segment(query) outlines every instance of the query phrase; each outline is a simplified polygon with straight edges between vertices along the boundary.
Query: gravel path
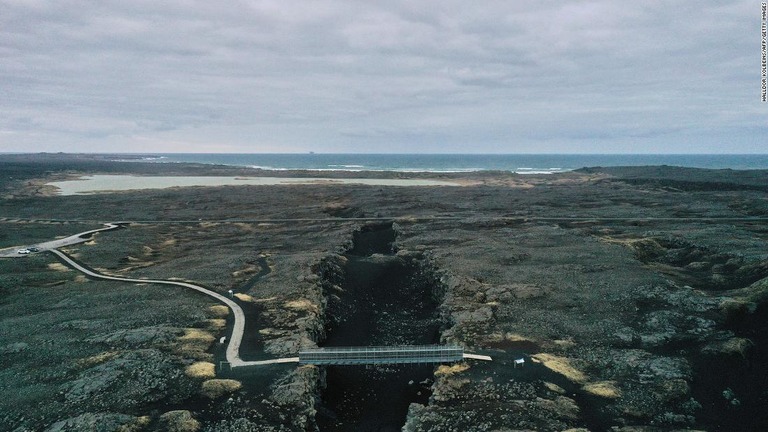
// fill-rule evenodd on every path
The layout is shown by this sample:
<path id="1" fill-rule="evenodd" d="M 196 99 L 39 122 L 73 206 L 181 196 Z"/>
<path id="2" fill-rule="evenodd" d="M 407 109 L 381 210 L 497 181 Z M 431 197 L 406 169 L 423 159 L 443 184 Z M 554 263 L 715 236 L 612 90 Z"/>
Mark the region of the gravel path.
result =
<path id="1" fill-rule="evenodd" d="M 226 358 L 231 368 L 289 363 L 299 363 L 299 357 L 290 357 L 256 361 L 245 361 L 240 358 L 239 351 L 245 326 L 245 318 L 242 308 L 231 299 L 221 294 L 200 286 L 185 282 L 151 279 L 139 279 L 105 275 L 85 267 L 57 248 L 78 244 L 90 240 L 90 236 L 95 233 L 120 228 L 125 223 L 106 223 L 104 228 L 91 230 L 63 238 L 30 246 L 38 248 L 40 252 L 45 251 L 53 253 L 73 268 L 90 277 L 105 280 L 138 283 L 149 283 L 163 285 L 174 285 L 194 290 L 214 298 L 228 307 L 233 312 L 234 320 L 233 330 L 226 351 Z M 27 256 L 16 253 L 16 247 L 0 251 L 0 257 L 22 257 Z M 472 354 L 464 354 L 464 359 L 470 359 L 490 361 L 491 357 Z"/>
<path id="2" fill-rule="evenodd" d="M 229 340 L 226 352 L 226 358 L 232 368 L 240 367 L 265 365 L 298 362 L 298 357 L 283 358 L 259 361 L 245 361 L 240 358 L 239 354 L 239 350 L 245 326 L 245 316 L 240 306 L 228 297 L 194 284 L 183 282 L 165 280 L 145 279 L 138 279 L 104 275 L 89 269 L 83 266 L 64 253 L 56 249 L 48 249 L 48 251 L 56 255 L 67 263 L 72 267 L 88 276 L 99 279 L 115 281 L 138 283 L 148 283 L 164 285 L 172 285 L 179 286 L 197 291 L 214 298 L 227 306 L 232 310 L 234 318 L 234 324 L 232 334 Z"/>
<path id="3" fill-rule="evenodd" d="M 91 277 L 104 280 L 138 283 L 147 283 L 179 286 L 197 291 L 214 298 L 227 306 L 232 310 L 234 318 L 233 331 L 227 347 L 226 358 L 232 368 L 239 367 L 264 365 L 295 362 L 299 361 L 298 357 L 283 358 L 260 361 L 244 361 L 239 356 L 239 349 L 242 339 L 245 326 L 245 316 L 239 305 L 225 296 L 200 286 L 184 282 L 164 280 L 138 279 L 104 275 L 83 266 L 63 252 L 59 251 L 58 248 L 77 244 L 89 241 L 94 233 L 118 229 L 126 224 L 119 222 L 117 223 L 106 223 L 104 228 L 91 230 L 63 238 L 28 246 L 27 248 L 36 247 L 40 252 L 47 251 L 56 255 L 75 269 Z M 17 247 L 0 250 L 0 257 L 16 258 L 28 256 L 17 252 Z"/>
<path id="4" fill-rule="evenodd" d="M 106 223 L 104 228 L 91 230 L 63 238 L 24 247 L 14 247 L 0 250 L 0 257 L 11 258 L 15 258 L 24 257 L 25 255 L 17 253 L 17 249 L 37 248 L 41 252 L 81 243 L 89 241 L 93 233 L 112 230 L 119 228 L 124 225 L 121 223 Z"/>

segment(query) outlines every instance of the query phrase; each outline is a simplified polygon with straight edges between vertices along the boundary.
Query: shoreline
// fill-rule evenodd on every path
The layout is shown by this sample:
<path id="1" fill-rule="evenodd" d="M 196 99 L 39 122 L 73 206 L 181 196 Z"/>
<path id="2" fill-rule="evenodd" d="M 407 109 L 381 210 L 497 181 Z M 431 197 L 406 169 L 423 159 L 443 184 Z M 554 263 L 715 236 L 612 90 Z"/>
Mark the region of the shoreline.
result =
<path id="1" fill-rule="evenodd" d="M 81 176 L 77 179 L 49 182 L 44 185 L 59 189 L 56 195 L 61 196 L 107 193 L 155 189 L 164 189 L 176 187 L 207 187 L 230 186 L 285 186 L 308 185 L 355 185 L 378 186 L 411 187 L 452 187 L 463 186 L 459 183 L 441 180 L 419 179 L 336 178 L 326 177 L 321 178 L 311 177 L 263 177 L 229 176 L 146 176 L 124 175 L 101 175 L 97 174 Z"/>
<path id="2" fill-rule="evenodd" d="M 667 192 L 711 190 L 743 190 L 768 191 L 768 170 L 744 170 L 691 168 L 664 166 L 632 167 L 589 167 L 549 174 L 519 174 L 503 171 L 482 171 L 443 173 L 425 172 L 284 170 L 274 171 L 221 165 L 193 163 L 117 162 L 108 160 L 107 155 L 34 154 L 16 155 L 0 154 L 0 162 L 6 174 L 2 197 L 6 199 L 67 196 L 164 190 L 176 187 L 222 187 L 257 184 L 267 187 L 291 185 L 309 187 L 333 186 L 348 189 L 357 186 L 367 188 L 373 186 L 386 188 L 447 186 L 504 188 L 529 190 L 539 187 L 574 187 L 608 181 L 643 185 Z M 120 176 L 130 179 L 131 186 L 85 185 L 82 178 L 87 176 Z M 71 186 L 77 184 L 78 189 L 62 192 L 56 185 L 61 182 Z M 199 183 L 180 183 L 185 177 L 201 179 Z M 134 185 L 137 180 L 160 183 L 155 185 Z"/>
<path id="3" fill-rule="evenodd" d="M 0 153 L 0 163 L 18 163 L 39 162 L 58 163 L 63 162 L 117 164 L 124 166 L 127 171 L 150 169 L 156 171 L 174 171 L 184 166 L 210 167 L 219 169 L 273 172 L 303 172 L 314 175 L 325 173 L 352 175 L 356 173 L 450 175 L 495 173 L 500 174 L 552 174 L 565 173 L 587 167 L 636 167 L 657 166 L 746 171 L 768 169 L 768 154 L 359 154 L 355 153 L 349 154 L 284 154 L 272 153 L 238 154 L 215 153 L 205 154 L 170 153 L 166 154 L 74 153 Z"/>

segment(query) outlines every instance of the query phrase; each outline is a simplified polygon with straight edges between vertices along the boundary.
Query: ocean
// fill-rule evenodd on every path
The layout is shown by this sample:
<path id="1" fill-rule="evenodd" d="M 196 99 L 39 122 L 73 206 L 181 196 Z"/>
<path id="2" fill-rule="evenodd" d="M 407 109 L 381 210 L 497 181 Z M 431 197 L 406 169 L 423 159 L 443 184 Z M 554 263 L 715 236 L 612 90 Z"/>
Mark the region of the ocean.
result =
<path id="1" fill-rule="evenodd" d="M 371 171 L 422 172 L 465 172 L 495 170 L 522 173 L 553 173 L 589 167 L 665 165 L 685 167 L 746 170 L 751 169 L 768 169 L 768 154 L 754 155 L 664 155 L 660 154 L 622 155 L 581 154 L 577 155 L 538 154 L 335 154 L 159 154 L 143 157 L 143 161 L 166 162 L 187 162 L 251 167 L 274 170 Z"/>

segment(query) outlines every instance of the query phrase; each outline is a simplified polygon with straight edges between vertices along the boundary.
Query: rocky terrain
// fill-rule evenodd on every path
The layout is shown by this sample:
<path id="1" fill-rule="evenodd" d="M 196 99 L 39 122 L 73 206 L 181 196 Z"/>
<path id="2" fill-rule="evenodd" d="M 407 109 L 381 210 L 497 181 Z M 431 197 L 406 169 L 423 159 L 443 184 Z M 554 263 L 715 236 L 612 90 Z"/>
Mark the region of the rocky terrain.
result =
<path id="1" fill-rule="evenodd" d="M 415 264 L 418 284 L 433 292 L 439 340 L 494 357 L 493 363 L 469 362 L 435 367 L 430 378 L 419 386 L 431 396 L 413 402 L 401 424 L 406 431 L 581 431 L 764 430 L 768 424 L 767 324 L 768 278 L 766 172 L 694 170 L 671 168 L 597 168 L 550 176 L 518 176 L 507 173 L 461 174 L 473 187 L 402 188 L 347 185 L 259 186 L 173 189 L 58 198 L 44 186 L 46 180 L 84 173 L 223 174 L 226 167 L 117 163 L 94 158 L 31 157 L 0 161 L 4 194 L 0 209 L 0 247 L 23 245 L 95 228 L 94 221 L 142 220 L 124 229 L 98 234 L 92 241 L 68 249 L 78 260 L 102 272 L 128 276 L 190 280 L 221 292 L 232 289 L 249 317 L 243 357 L 254 360 L 284 355 L 331 340 L 340 311 L 354 312 L 356 302 L 338 294 L 348 279 L 347 254 L 355 248 L 356 233 L 377 224 L 391 223 L 395 257 Z M 34 254 L 26 258 L 0 260 L 0 394 L 0 430 L 101 431 L 305 431 L 327 426 L 329 381 L 325 368 L 283 365 L 231 372 L 217 368 L 224 350 L 217 340 L 227 332 L 227 311 L 205 297 L 174 288 L 90 280 L 60 264 L 52 255 Z M 375 330 L 390 334 L 399 317 L 380 315 Z M 280 223 L 274 219 L 308 218 L 316 221 Z M 378 223 L 350 218 L 379 217 Z"/>

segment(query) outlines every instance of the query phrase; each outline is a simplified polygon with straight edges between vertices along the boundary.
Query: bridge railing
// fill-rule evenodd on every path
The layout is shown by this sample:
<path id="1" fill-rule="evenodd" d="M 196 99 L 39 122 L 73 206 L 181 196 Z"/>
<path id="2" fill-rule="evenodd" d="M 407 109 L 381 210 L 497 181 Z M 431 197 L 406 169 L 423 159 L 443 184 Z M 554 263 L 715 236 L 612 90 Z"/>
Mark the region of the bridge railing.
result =
<path id="1" fill-rule="evenodd" d="M 419 346 L 384 346 L 362 347 L 329 347 L 299 351 L 299 362 L 303 364 L 330 365 L 375 364 L 438 363 L 459 361 L 463 359 L 464 349 L 459 346 L 423 345 Z"/>

